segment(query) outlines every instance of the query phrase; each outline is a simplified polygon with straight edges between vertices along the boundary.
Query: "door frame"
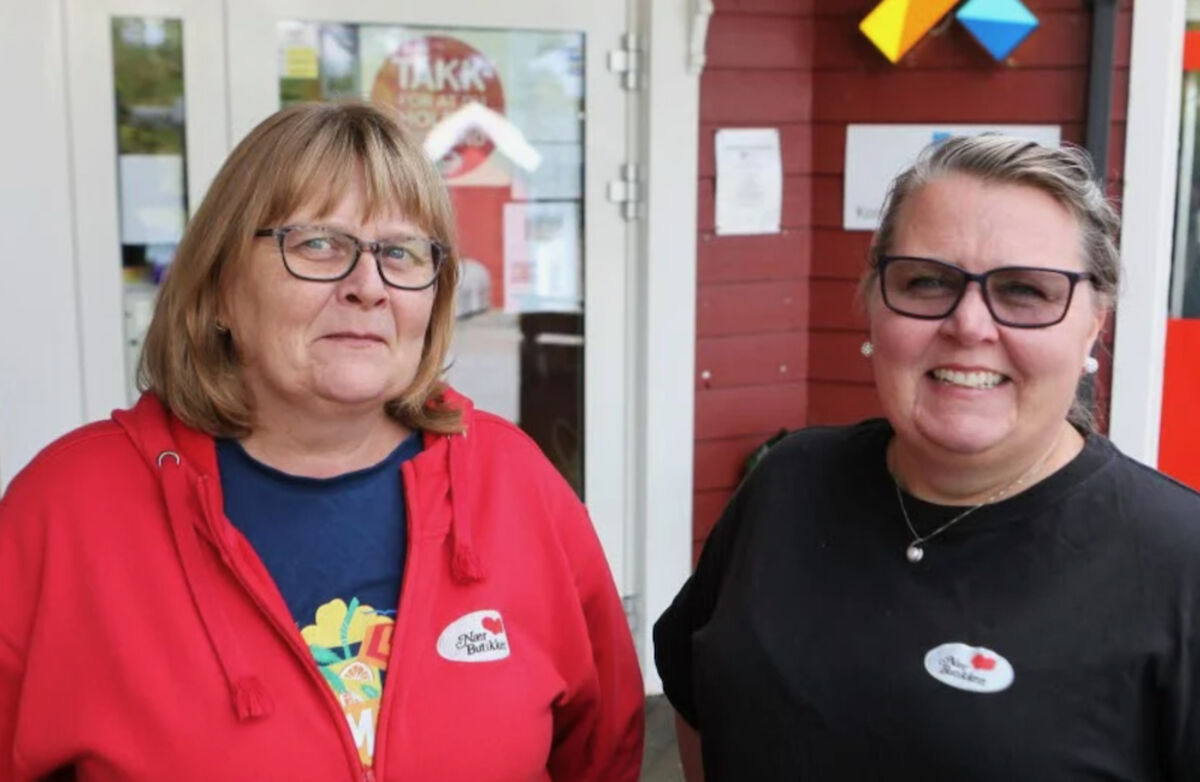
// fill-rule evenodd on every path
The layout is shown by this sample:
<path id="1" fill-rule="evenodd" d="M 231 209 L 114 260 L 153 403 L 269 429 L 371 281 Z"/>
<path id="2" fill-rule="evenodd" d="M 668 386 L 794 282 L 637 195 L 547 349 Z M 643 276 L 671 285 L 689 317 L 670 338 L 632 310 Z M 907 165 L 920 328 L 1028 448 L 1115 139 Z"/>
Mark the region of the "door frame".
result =
<path id="1" fill-rule="evenodd" d="M 648 41 L 647 79 L 639 96 L 637 148 L 645 155 L 646 187 L 640 237 L 637 315 L 629 320 L 636 325 L 638 366 L 631 413 L 637 417 L 636 457 L 630 467 L 637 472 L 635 519 L 639 579 L 634 623 L 647 694 L 662 693 L 662 682 L 654 666 L 652 624 L 669 605 L 692 570 L 696 316 L 696 267 L 700 76 L 703 64 L 704 38 L 711 6 L 706 0 L 630 0 L 637 5 L 638 28 Z"/>
<path id="2" fill-rule="evenodd" d="M 1157 466 L 1164 375 L 1166 330 L 1174 232 L 1181 103 L 1183 37 L 1186 0 L 1137 0 L 1134 5 L 1125 163 L 1122 234 L 1120 246 L 1124 277 L 1117 301 L 1109 437 L 1126 454 L 1150 466 Z"/>

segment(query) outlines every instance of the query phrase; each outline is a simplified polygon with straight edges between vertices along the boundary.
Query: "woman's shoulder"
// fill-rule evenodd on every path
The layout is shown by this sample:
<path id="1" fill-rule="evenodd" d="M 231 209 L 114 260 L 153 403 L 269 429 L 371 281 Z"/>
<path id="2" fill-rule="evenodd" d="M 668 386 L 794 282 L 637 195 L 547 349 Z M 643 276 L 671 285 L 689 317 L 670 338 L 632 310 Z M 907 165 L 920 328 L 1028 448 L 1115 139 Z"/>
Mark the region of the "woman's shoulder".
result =
<path id="1" fill-rule="evenodd" d="M 1162 527 L 1161 533 L 1172 537 L 1179 535 L 1191 541 L 1196 547 L 1195 551 L 1200 555 L 1200 493 L 1179 481 L 1122 453 L 1110 444 L 1117 456 L 1110 462 L 1115 475 L 1113 480 L 1106 482 L 1114 496 L 1114 507 L 1120 508 L 1125 516 L 1139 527 Z"/>
<path id="2" fill-rule="evenodd" d="M 892 432 L 890 424 L 883 418 L 871 418 L 850 425 L 836 426 L 810 426 L 792 432 L 770 449 L 753 472 L 765 476 L 786 475 L 789 480 L 795 480 L 797 467 L 806 468 L 808 474 L 820 474 L 830 470 L 841 470 L 848 463 L 862 466 L 863 460 L 882 455 Z"/>
<path id="3" fill-rule="evenodd" d="M 111 469 L 113 459 L 133 458 L 142 461 L 127 433 L 115 421 L 109 419 L 85 424 L 61 436 L 43 448 L 13 480 L 14 487 L 21 479 L 43 481 L 68 472 L 76 473 L 75 480 L 81 470 L 86 473 L 94 471 L 105 472 Z"/>
<path id="4" fill-rule="evenodd" d="M 473 469 L 501 477 L 504 481 L 528 486 L 535 485 L 554 494 L 574 495 L 550 459 L 528 433 L 515 424 L 497 415 L 475 409 L 465 434 L 472 442 L 469 449 L 473 455 Z"/>
<path id="5" fill-rule="evenodd" d="M 1111 443 L 1104 444 L 1116 453 L 1103 470 L 1098 472 L 1074 510 L 1063 509 L 1067 517 L 1065 530 L 1082 530 L 1076 542 L 1086 543 L 1090 535 L 1101 534 L 1112 557 L 1097 560 L 1111 562 L 1117 571 L 1112 580 L 1137 590 L 1143 601 L 1142 616 L 1149 622 L 1165 621 L 1178 627 L 1179 611 L 1194 611 L 1200 604 L 1200 502 L 1200 493 L 1163 473 L 1121 453 Z M 1189 631 L 1200 642 L 1200 629 L 1190 619 Z"/>
<path id="6" fill-rule="evenodd" d="M 1069 501 L 1055 506 L 1067 538 L 1085 541 L 1098 534 L 1131 562 L 1137 562 L 1140 574 L 1173 583 L 1183 579 L 1200 591 L 1200 570 L 1195 566 L 1200 560 L 1200 493 L 1169 476 L 1126 455 L 1104 437 L 1091 436 L 1088 446 L 1103 457 L 1102 463 L 1068 494 Z"/>
<path id="7" fill-rule="evenodd" d="M 46 446 L 15 476 L 4 495 L 5 499 L 20 498 L 40 498 L 61 500 L 71 498 L 87 499 L 88 493 L 111 485 L 114 478 L 131 465 L 142 466 L 143 460 L 127 434 L 112 419 L 87 424 L 65 434 Z"/>
<path id="8" fill-rule="evenodd" d="M 522 461 L 544 461 L 545 457 L 537 444 L 530 435 L 515 424 L 495 414 L 475 409 L 472 414 L 471 421 L 465 435 L 475 439 L 475 446 L 485 455 L 499 454 Z"/>

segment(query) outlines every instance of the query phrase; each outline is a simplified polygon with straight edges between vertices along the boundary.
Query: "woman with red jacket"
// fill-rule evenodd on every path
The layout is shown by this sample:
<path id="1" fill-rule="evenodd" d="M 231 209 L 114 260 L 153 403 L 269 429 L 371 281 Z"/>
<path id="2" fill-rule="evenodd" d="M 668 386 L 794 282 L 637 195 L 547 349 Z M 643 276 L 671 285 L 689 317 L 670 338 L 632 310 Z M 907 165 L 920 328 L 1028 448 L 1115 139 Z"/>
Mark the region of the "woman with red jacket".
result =
<path id="1" fill-rule="evenodd" d="M 258 126 L 228 158 L 183 237 L 148 333 L 141 374 L 146 392 L 134 408 L 73 432 L 47 448 L 12 482 L 0 512 L 0 780 L 28 780 L 64 773 L 80 780 L 374 780 L 631 782 L 638 777 L 642 740 L 642 683 L 624 613 L 584 507 L 533 443 L 515 427 L 473 407 L 439 380 L 450 339 L 458 264 L 452 214 L 443 184 L 418 145 L 384 114 L 364 105 L 304 105 L 281 111 Z"/>

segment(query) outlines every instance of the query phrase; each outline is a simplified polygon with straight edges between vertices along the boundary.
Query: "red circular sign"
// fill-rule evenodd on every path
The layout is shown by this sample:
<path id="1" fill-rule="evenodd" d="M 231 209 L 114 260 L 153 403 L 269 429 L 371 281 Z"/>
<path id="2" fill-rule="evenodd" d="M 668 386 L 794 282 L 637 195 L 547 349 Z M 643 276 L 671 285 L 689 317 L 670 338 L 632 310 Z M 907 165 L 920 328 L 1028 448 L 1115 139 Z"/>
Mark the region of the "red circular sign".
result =
<path id="1" fill-rule="evenodd" d="M 428 36 L 407 41 L 379 68 L 371 92 L 371 100 L 381 105 L 395 108 L 404 122 L 423 136 L 442 118 L 469 103 L 479 103 L 503 115 L 505 106 L 503 89 L 496 68 L 486 56 L 461 40 L 444 36 Z M 446 179 L 460 177 L 482 164 L 494 150 L 491 140 L 477 130 L 473 130 L 437 163 Z"/>

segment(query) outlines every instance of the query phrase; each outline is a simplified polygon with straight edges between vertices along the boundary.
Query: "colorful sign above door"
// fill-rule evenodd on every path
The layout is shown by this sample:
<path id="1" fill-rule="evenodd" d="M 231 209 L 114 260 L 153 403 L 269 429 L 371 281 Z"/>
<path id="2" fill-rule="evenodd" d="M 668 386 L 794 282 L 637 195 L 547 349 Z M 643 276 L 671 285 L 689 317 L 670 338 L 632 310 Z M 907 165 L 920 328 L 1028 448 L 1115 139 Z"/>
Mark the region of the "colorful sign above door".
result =
<path id="1" fill-rule="evenodd" d="M 960 0 L 882 0 L 860 24 L 860 29 L 891 62 L 898 62 L 924 35 L 944 18 Z M 1038 25 L 1038 20 L 1020 0 L 969 0 L 958 9 L 955 16 L 995 60 L 1004 60 Z"/>

